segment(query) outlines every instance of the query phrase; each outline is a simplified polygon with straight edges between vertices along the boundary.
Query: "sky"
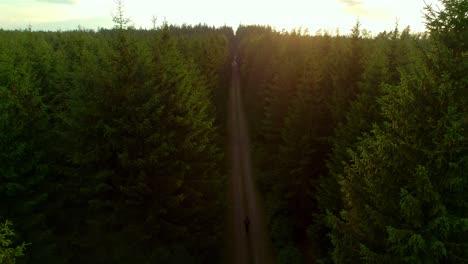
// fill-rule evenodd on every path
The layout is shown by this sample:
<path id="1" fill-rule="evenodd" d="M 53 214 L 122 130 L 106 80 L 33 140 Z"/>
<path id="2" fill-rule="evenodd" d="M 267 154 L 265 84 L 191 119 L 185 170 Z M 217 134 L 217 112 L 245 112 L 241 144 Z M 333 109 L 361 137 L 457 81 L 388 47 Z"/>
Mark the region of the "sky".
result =
<path id="1" fill-rule="evenodd" d="M 425 4 L 436 4 L 436 0 L 261 0 L 239 0 L 233 1 L 217 0 L 124 0 L 125 15 L 129 17 L 136 28 L 151 28 L 151 20 L 153 16 L 157 18 L 160 25 L 164 20 L 171 24 L 197 24 L 201 23 L 213 26 L 231 26 L 235 29 L 239 24 L 246 25 L 252 24 L 269 25 L 278 30 L 288 30 L 301 27 L 313 33 L 320 29 L 335 32 L 337 28 L 343 34 L 348 33 L 358 19 L 364 29 L 376 34 L 385 30 L 393 30 L 397 21 L 400 28 L 408 26 L 414 31 L 420 32 L 424 31 L 424 23 L 423 12 Z M 33 30 L 65 30 L 76 29 L 80 26 L 90 29 L 96 29 L 100 27 L 109 28 L 113 27 L 112 16 L 115 12 L 116 5 L 114 0 L 0 0 L 0 28 L 7 29 L 26 29 L 30 24 Z"/>

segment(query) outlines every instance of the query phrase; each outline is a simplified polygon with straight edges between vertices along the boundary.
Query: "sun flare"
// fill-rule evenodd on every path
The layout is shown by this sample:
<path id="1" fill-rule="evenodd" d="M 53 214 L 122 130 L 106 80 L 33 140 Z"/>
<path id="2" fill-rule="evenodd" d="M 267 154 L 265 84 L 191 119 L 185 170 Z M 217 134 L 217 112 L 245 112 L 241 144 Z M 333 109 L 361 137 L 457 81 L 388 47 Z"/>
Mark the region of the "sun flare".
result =
<path id="1" fill-rule="evenodd" d="M 364 28 L 374 33 L 392 29 L 397 22 L 400 27 L 410 26 L 414 31 L 424 31 L 424 21 L 422 12 L 426 3 L 422 0 L 408 1 L 402 0 L 388 1 L 366 0 L 303 0 L 277 1 L 258 0 L 254 1 L 244 0 L 233 2 L 214 0 L 203 0 L 197 1 L 181 0 L 167 1 L 163 3 L 147 0 L 125 1 L 125 12 L 137 28 L 151 28 L 151 20 L 153 16 L 157 17 L 159 22 L 165 21 L 175 24 L 194 24 L 203 23 L 215 26 L 229 25 L 235 28 L 239 25 L 253 24 L 270 25 L 278 30 L 290 30 L 299 27 L 313 33 L 319 29 L 332 31 L 348 32 L 358 19 Z M 89 0 L 7 0 L 0 4 L 0 28 L 11 29 L 20 29 L 31 25 L 33 29 L 44 30 L 60 30 L 74 29 L 79 25 L 93 29 L 100 27 L 107 28 L 112 27 L 112 16 L 115 6 L 112 0 L 99 1 Z M 434 1 L 425 1 L 429 4 Z"/>

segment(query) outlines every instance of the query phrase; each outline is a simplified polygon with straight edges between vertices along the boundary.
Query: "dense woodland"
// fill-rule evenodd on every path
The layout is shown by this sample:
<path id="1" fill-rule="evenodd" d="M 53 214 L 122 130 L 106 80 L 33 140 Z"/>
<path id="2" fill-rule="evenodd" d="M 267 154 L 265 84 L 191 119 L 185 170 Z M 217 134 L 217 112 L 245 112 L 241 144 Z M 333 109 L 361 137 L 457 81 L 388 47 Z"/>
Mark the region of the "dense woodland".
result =
<path id="1" fill-rule="evenodd" d="M 270 228 L 279 263 L 299 263 L 315 261 L 321 263 L 468 263 L 468 45 L 468 1 L 443 1 L 444 11 L 428 7 L 426 13 L 428 33 L 411 33 L 410 29 L 399 30 L 398 25 L 391 31 L 372 36 L 357 23 L 349 35 L 332 34 L 328 32 L 318 32 L 312 36 L 301 31 L 279 32 L 267 27 L 250 26 L 238 28 L 237 34 L 243 93 L 250 119 L 256 174 L 265 199 Z"/>
<path id="2" fill-rule="evenodd" d="M 135 30 L 119 10 L 115 29 L 94 31 L 82 29 L 64 32 L 0 31 L 0 263 L 169 263 L 224 263 L 226 191 L 226 106 L 232 58 L 236 57 L 240 66 L 242 90 L 252 141 L 254 174 L 265 203 L 277 263 L 468 263 L 468 2 L 464 0 L 441 0 L 442 9 L 428 7 L 426 11 L 427 33 L 412 33 L 409 28 L 371 35 L 357 23 L 350 34 L 323 32 L 280 32 L 264 26 L 240 26 L 235 34 L 229 27 L 163 25 L 149 30 Z"/>
<path id="3" fill-rule="evenodd" d="M 196 263 L 221 262 L 225 200 L 224 127 L 224 111 L 216 111 L 217 106 L 224 105 L 225 89 L 229 82 L 230 48 L 232 29 L 226 28 L 161 26 L 152 30 L 136 30 L 126 27 L 126 20 L 118 20 L 115 30 L 55 32 L 0 31 L 0 219 L 12 221 L 0 229 L 0 238 L 12 239 L 6 231 L 15 229 L 15 240 L 26 242 L 25 257 L 19 259 L 20 263 Z M 0 263 L 10 263 L 2 257 L 4 245 L 0 245 Z"/>

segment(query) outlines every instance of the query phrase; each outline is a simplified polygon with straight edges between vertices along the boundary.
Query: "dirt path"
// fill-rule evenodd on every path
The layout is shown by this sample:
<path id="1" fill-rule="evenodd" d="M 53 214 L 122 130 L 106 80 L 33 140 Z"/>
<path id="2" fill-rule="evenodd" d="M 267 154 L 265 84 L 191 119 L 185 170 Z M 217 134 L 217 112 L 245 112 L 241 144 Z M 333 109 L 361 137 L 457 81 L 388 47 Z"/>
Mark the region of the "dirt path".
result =
<path id="1" fill-rule="evenodd" d="M 239 69 L 235 60 L 232 64 L 232 82 L 229 97 L 229 109 L 230 153 L 231 171 L 229 185 L 229 207 L 228 222 L 230 231 L 228 244 L 229 248 L 228 257 L 228 262 L 235 264 L 246 264 L 250 263 L 259 264 L 269 264 L 274 262 L 271 249 L 271 242 L 267 230 L 263 209 L 259 204 L 259 199 L 255 188 L 255 184 L 251 170 L 249 136 L 248 138 L 247 126 L 244 113 L 242 106 L 242 100 L 240 92 Z M 250 223 L 248 232 L 246 232 L 244 220 L 248 217 Z"/>

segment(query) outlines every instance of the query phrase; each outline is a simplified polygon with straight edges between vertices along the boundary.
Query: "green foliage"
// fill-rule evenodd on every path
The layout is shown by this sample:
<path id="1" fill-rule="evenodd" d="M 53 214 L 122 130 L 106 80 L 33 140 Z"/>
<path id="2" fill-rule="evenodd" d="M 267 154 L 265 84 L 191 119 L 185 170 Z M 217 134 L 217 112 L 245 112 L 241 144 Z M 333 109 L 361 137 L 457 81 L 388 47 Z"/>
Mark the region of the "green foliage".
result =
<path id="1" fill-rule="evenodd" d="M 374 127 L 371 134 L 362 139 L 358 144 L 357 151 L 350 154 L 352 159 L 345 167 L 345 173 L 340 182 L 344 205 L 342 216 L 342 225 L 333 229 L 339 236 L 351 236 L 353 242 L 335 250 L 335 257 L 360 249 L 360 253 L 354 256 L 356 261 L 361 258 L 375 260 L 382 262 L 434 263 L 446 261 L 455 262 L 466 257 L 463 252 L 467 242 L 459 239 L 458 235 L 463 235 L 465 228 L 454 223 L 463 222 L 466 216 L 457 206 L 450 206 L 451 202 L 444 193 L 449 192 L 457 196 L 464 194 L 452 189 L 448 191 L 444 181 L 459 181 L 461 185 L 459 191 L 463 191 L 465 185 L 461 171 L 453 172 L 447 166 L 454 163 L 462 167 L 466 166 L 463 145 L 466 140 L 460 133 L 464 130 L 440 125 L 446 121 L 448 113 L 435 106 L 443 107 L 440 103 L 442 99 L 437 94 L 446 99 L 450 92 L 438 93 L 440 87 L 432 86 L 433 96 L 421 97 L 425 89 L 432 89 L 422 83 L 430 76 L 422 76 L 422 79 L 413 79 L 418 74 L 412 73 L 411 77 L 405 75 L 400 85 L 391 89 L 380 101 L 384 118 L 383 125 Z M 437 143 L 441 138 L 447 138 L 447 134 L 458 135 L 450 149 L 441 150 Z M 423 98 L 420 106 L 415 108 L 416 98 Z M 443 218 L 446 225 L 441 230 L 438 224 Z M 432 107 L 424 107 L 431 101 L 437 103 Z M 453 120 L 453 125 L 462 121 L 459 113 L 457 121 Z M 457 103 L 451 98 L 447 104 Z"/>
<path id="2" fill-rule="evenodd" d="M 407 46 L 402 51 L 389 53 L 394 54 L 407 53 L 399 65 L 389 64 L 388 69 L 397 68 L 400 78 L 382 79 L 377 89 L 367 90 L 354 102 L 346 124 L 337 130 L 332 161 L 329 166 L 332 178 L 324 178 L 318 198 L 321 203 L 325 221 L 330 229 L 329 235 L 333 246 L 333 261 L 337 263 L 352 262 L 393 263 L 459 263 L 467 260 L 466 226 L 466 204 L 459 201 L 466 201 L 466 178 L 462 171 L 466 171 L 466 109 L 466 93 L 461 92 L 467 77 L 458 73 L 467 70 L 461 54 L 456 51 L 457 47 L 448 45 L 445 38 L 449 38 L 451 33 L 445 32 L 445 28 L 451 28 L 448 17 L 453 16 L 457 20 L 464 5 L 456 1 L 446 1 L 451 4 L 439 13 L 430 11 L 428 27 L 431 31 L 430 46 L 424 38 L 409 46 L 411 38 L 404 30 L 398 42 Z M 339 197 L 339 202 L 330 202 L 332 196 Z M 456 21 L 454 28 L 463 31 Z M 444 30 L 435 26 L 444 23 Z M 454 6 L 461 8 L 454 12 Z"/>
<path id="3" fill-rule="evenodd" d="M 131 19 L 126 17 L 125 18 L 124 9 L 124 0 L 114 0 L 114 2 L 116 5 L 116 14 L 113 15 L 112 19 L 115 24 L 115 27 L 118 29 L 122 30 L 127 29 L 127 25 L 131 22 Z"/>
<path id="4" fill-rule="evenodd" d="M 253 138 L 253 156 L 258 182 L 266 201 L 270 229 L 279 263 L 301 263 L 309 261 L 310 255 L 320 263 L 464 263 L 468 260 L 467 97 L 467 2 L 462 0 L 441 0 L 443 9 L 426 8 L 428 34 L 413 34 L 407 29 L 384 32 L 370 38 L 357 22 L 350 35 L 319 33 L 313 36 L 301 31 L 277 32 L 268 27 L 240 26 L 235 37 L 230 27 L 212 28 L 204 25 L 179 27 L 165 24 L 147 31 L 133 29 L 124 14 L 123 1 L 118 1 L 115 30 L 56 32 L 0 31 L 0 217 L 15 222 L 17 240 L 30 242 L 26 256 L 17 260 L 26 263 L 203 263 L 222 262 L 221 247 L 225 181 L 223 141 L 230 64 L 235 53 L 241 70 L 242 92 Z M 0 262 L 13 263 L 24 251 L 26 245 L 15 246 L 10 222 L 0 225 Z"/>
<path id="5" fill-rule="evenodd" d="M 42 243 L 42 248 L 30 247 L 30 253 L 39 258 L 46 255 L 52 256 L 54 249 L 54 243 L 51 236 L 51 229 L 46 222 L 47 203 L 50 192 L 46 182 L 50 180 L 49 175 L 52 163 L 47 162 L 47 147 L 52 137 L 48 132 L 49 115 L 45 101 L 49 91 L 41 85 L 47 81 L 39 73 L 47 68 L 47 65 L 36 67 L 45 60 L 37 55 L 47 50 L 42 37 L 37 35 L 37 39 L 30 33 L 2 32 L 2 37 L 11 37 L 10 41 L 4 42 L 0 51 L 0 63 L 2 70 L 0 81 L 0 137 L 0 216 L 13 220 L 18 226 L 18 234 L 21 239 L 36 244 Z M 28 42 L 37 40 L 40 44 L 33 47 L 29 46 Z"/>
<path id="6" fill-rule="evenodd" d="M 223 101 L 222 84 L 228 82 L 223 70 L 229 57 L 229 32 L 225 29 L 198 27 L 184 29 L 167 25 L 162 28 L 146 31 L 122 27 L 117 30 L 58 32 L 19 32 L 0 31 L 0 138 L 0 216 L 12 219 L 18 225 L 17 234 L 19 239 L 32 242 L 23 261 L 29 263 L 204 263 L 208 261 L 221 262 L 224 200 L 224 170 L 223 145 L 220 128 L 224 115 L 215 109 L 214 104 Z M 209 43 L 215 52 L 205 61 L 202 43 Z"/>
<path id="7" fill-rule="evenodd" d="M 237 34 L 240 38 L 239 51 L 239 58 L 243 75 L 243 92 L 246 98 L 246 107 L 252 122 L 255 147 L 254 157 L 259 173 L 258 179 L 266 197 L 273 240 L 279 252 L 299 252 L 297 248 L 307 242 L 306 231 L 311 223 L 317 210 L 314 195 L 314 190 L 318 177 L 326 172 L 325 160 L 330 149 L 328 139 L 333 134 L 333 124 L 341 120 L 344 109 L 349 108 L 349 102 L 355 95 L 361 70 L 362 50 L 368 40 L 362 39 L 359 34 L 358 25 L 351 36 L 331 36 L 327 34 L 315 36 L 302 35 L 300 31 L 289 33 L 277 33 L 268 28 L 240 27 Z"/>
<path id="8" fill-rule="evenodd" d="M 281 260 L 287 262 L 294 248 L 307 248 L 320 263 L 463 263 L 467 261 L 466 207 L 467 125 L 466 93 L 468 64 L 466 47 L 467 7 L 466 1 L 441 1 L 443 9 L 426 7 L 428 34 L 414 34 L 407 28 L 400 31 L 397 24 L 393 31 L 381 33 L 371 38 L 356 24 L 349 36 L 331 36 L 327 33 L 313 36 L 303 35 L 299 32 L 276 32 L 267 27 L 240 27 L 237 33 L 243 92 L 253 129 L 254 155 L 259 184 L 266 199 L 273 241 Z M 305 237 L 306 231 L 314 242 L 310 245 Z"/>
<path id="9" fill-rule="evenodd" d="M 140 261 L 157 261 L 159 257 L 152 254 L 154 247 L 165 247 L 171 252 L 170 258 L 176 258 L 182 251 L 196 252 L 200 259 L 196 260 L 195 255 L 191 255 L 196 263 L 207 257 L 217 257 L 210 252 L 220 238 L 219 231 L 208 223 L 221 222 L 219 216 L 222 209 L 220 190 L 223 182 L 221 175 L 222 156 L 217 139 L 217 130 L 214 124 L 214 114 L 207 87 L 198 79 L 196 66 L 183 59 L 176 47 L 176 40 L 165 27 L 155 35 L 152 46 L 138 44 L 130 32 L 119 32 L 108 43 L 113 49 L 111 54 L 99 49 L 97 54 L 86 55 L 81 62 L 83 73 L 77 81 L 76 95 L 73 102 L 71 131 L 75 131 L 78 149 L 72 156 L 78 175 L 85 179 L 81 187 L 85 197 L 89 196 L 86 222 L 89 226 L 79 244 L 86 250 L 93 250 L 97 261 L 106 262 L 110 259 L 101 252 L 110 252 L 114 262 L 125 263 L 134 261 L 136 256 L 140 256 Z M 93 68 L 106 62 L 110 64 L 99 71 Z M 89 83 L 88 71 L 98 74 Z M 128 241 L 133 241 L 132 246 L 127 245 Z M 95 59 L 104 60 L 95 64 Z"/>
<path id="10" fill-rule="evenodd" d="M 11 229 L 12 224 L 9 220 L 4 223 L 0 224 L 0 263 L 5 264 L 12 264 L 16 263 L 16 258 L 24 256 L 24 252 L 26 248 L 26 243 L 21 243 L 23 244 L 17 246 L 13 246 L 13 242 L 12 240 L 15 236 L 14 230 Z"/>
<path id="11" fill-rule="evenodd" d="M 344 168 L 351 158 L 350 153 L 357 151 L 357 143 L 364 137 L 369 134 L 374 126 L 383 122 L 379 104 L 377 102 L 378 98 L 384 93 L 383 88 L 386 84 L 396 84 L 400 79 L 400 73 L 396 68 L 403 69 L 408 66 L 412 59 L 417 59 L 422 56 L 418 52 L 417 45 L 422 45 L 425 40 L 411 35 L 407 29 L 400 33 L 397 28 L 389 33 L 383 33 L 377 36 L 368 48 L 370 49 L 364 60 L 364 68 L 361 81 L 359 83 L 360 92 L 352 103 L 349 110 L 345 115 L 345 121 L 339 123 L 331 140 L 332 144 L 332 152 L 328 162 L 328 175 L 324 174 L 319 180 L 317 194 L 317 201 L 320 212 L 314 228 L 316 234 L 322 236 L 323 240 L 331 242 L 327 237 L 328 228 L 335 228 L 333 223 L 327 224 L 330 212 L 338 216 L 344 206 L 339 182 L 343 180 Z M 321 254 L 327 254 L 324 247 Z"/>

